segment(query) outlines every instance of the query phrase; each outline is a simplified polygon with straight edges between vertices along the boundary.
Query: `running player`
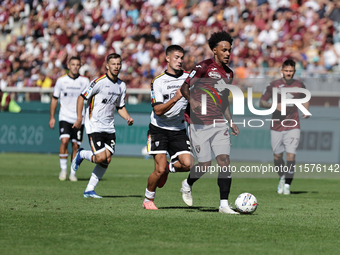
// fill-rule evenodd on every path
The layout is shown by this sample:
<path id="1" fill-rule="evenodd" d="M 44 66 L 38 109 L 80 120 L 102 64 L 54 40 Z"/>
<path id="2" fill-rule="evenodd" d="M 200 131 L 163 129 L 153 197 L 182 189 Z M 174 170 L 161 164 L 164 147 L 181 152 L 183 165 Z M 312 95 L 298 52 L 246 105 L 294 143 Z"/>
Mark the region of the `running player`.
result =
<path id="1" fill-rule="evenodd" d="M 223 169 L 228 169 L 230 162 L 229 156 L 230 152 L 230 141 L 229 128 L 224 119 L 228 121 L 233 135 L 237 136 L 239 133 L 238 127 L 232 122 L 232 117 L 230 112 L 228 99 L 229 91 L 224 85 L 232 83 L 233 76 L 233 71 L 227 66 L 231 54 L 232 38 L 226 31 L 213 33 L 208 41 L 210 48 L 214 55 L 212 59 L 205 60 L 197 64 L 190 74 L 181 88 L 182 95 L 190 102 L 190 133 L 191 143 L 197 157 L 199 169 L 195 166 L 192 170 L 187 179 L 183 180 L 181 189 L 183 201 L 190 206 L 193 204 L 192 193 L 192 185 L 205 173 L 204 169 L 211 165 L 211 150 L 213 151 L 219 166 Z M 231 184 L 231 175 L 230 171 L 220 171 L 218 175 L 218 184 L 220 192 L 220 202 L 219 213 L 238 214 L 228 205 L 228 200 Z"/>
<path id="2" fill-rule="evenodd" d="M 169 172 L 180 172 L 189 171 L 194 159 L 191 153 L 190 142 L 186 134 L 184 120 L 184 112 L 187 106 L 187 100 L 183 98 L 180 91 L 180 87 L 188 76 L 188 73 L 182 70 L 184 52 L 183 48 L 177 45 L 171 45 L 166 50 L 167 69 L 153 80 L 151 86 L 151 97 L 153 110 L 151 114 L 151 122 L 149 126 L 148 137 L 148 153 L 154 157 L 155 168 L 153 173 L 149 176 L 143 204 L 144 209 L 155 210 L 159 209 L 154 205 L 154 200 L 157 186 L 160 188 L 164 186 Z M 167 162 L 167 152 L 170 157 L 170 162 Z"/>
<path id="3" fill-rule="evenodd" d="M 71 168 L 76 172 L 84 158 L 85 159 L 96 164 L 92 173 L 91 177 L 84 193 L 84 197 L 103 198 L 96 194 L 94 190 L 98 183 L 105 173 L 111 161 L 111 157 L 115 152 L 115 145 L 116 139 L 114 121 L 114 113 L 116 108 L 120 116 L 127 121 L 128 126 L 132 126 L 134 121 L 130 116 L 125 107 L 126 84 L 118 78 L 119 73 L 121 69 L 121 58 L 119 54 L 113 53 L 107 56 L 106 61 L 106 65 L 107 73 L 92 81 L 88 87 L 83 90 L 77 101 L 77 113 L 78 117 L 73 126 L 79 128 L 81 124 L 81 114 L 84 103 L 84 100 L 88 100 L 85 119 L 85 126 L 89 141 L 92 151 L 88 150 L 79 149 L 76 156 L 72 162 Z"/>
<path id="4" fill-rule="evenodd" d="M 271 125 L 271 144 L 274 156 L 274 165 L 282 171 L 278 172 L 280 178 L 276 193 L 286 195 L 290 195 L 290 186 L 294 177 L 295 167 L 295 157 L 300 138 L 300 125 L 298 109 L 296 105 L 287 105 L 286 110 L 286 115 L 281 115 L 281 96 L 280 89 L 290 87 L 305 88 L 305 85 L 300 81 L 293 79 L 295 72 L 295 62 L 292 60 L 287 60 L 283 62 L 281 70 L 282 78 L 271 82 L 264 92 L 260 100 L 260 106 L 264 108 L 271 108 L 273 103 L 267 102 L 272 98 L 273 88 L 278 88 L 278 102 L 276 111 L 272 114 L 272 119 L 276 119 L 281 121 L 273 121 L 273 125 Z M 302 98 L 306 95 L 302 93 L 289 93 L 290 98 Z M 282 168 L 286 165 L 283 159 L 283 152 L 286 151 L 287 169 L 289 171 L 284 172 Z M 301 104 L 308 110 L 309 106 L 309 102 Z M 310 116 L 303 114 L 302 118 L 307 118 Z M 284 126 L 282 124 L 282 120 L 286 120 Z"/>
<path id="5" fill-rule="evenodd" d="M 72 128 L 73 124 L 77 119 L 77 98 L 83 90 L 89 83 L 89 78 L 79 75 L 79 70 L 81 66 L 80 58 L 74 56 L 69 59 L 68 64 L 69 72 L 57 79 L 50 105 L 50 116 L 49 125 L 51 129 L 54 129 L 55 123 L 55 119 L 54 117 L 58 102 L 60 98 L 59 125 L 59 131 L 60 135 L 59 138 L 61 142 L 59 150 L 60 166 L 61 170 L 59 176 L 59 181 L 65 181 L 67 176 L 68 143 L 72 141 L 72 160 L 74 159 L 81 143 L 83 138 L 84 121 L 82 120 L 79 128 Z M 77 181 L 75 174 L 71 167 L 69 178 L 72 181 Z M 82 116 L 84 116 L 84 109 L 82 109 Z"/>

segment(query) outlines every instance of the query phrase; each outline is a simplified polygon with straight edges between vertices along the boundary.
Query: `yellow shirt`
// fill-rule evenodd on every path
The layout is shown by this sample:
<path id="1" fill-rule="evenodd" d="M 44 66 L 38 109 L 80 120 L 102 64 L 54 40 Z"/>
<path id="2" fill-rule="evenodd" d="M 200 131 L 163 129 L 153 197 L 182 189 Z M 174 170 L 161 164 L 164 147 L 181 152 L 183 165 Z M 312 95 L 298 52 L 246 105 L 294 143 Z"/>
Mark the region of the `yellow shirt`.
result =
<path id="1" fill-rule="evenodd" d="M 53 82 L 51 78 L 47 77 L 42 81 L 40 78 L 37 82 L 37 86 L 44 88 L 49 88 L 51 87 Z"/>

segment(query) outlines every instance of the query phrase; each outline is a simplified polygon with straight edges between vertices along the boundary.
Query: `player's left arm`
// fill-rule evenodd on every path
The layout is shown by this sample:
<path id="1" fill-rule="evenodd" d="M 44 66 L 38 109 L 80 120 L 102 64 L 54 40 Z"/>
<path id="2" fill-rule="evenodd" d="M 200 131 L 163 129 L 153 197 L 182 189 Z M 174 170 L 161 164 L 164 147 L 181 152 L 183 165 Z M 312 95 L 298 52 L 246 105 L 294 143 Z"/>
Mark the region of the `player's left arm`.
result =
<path id="1" fill-rule="evenodd" d="M 118 113 L 121 117 L 127 121 L 128 126 L 130 126 L 134 124 L 134 121 L 129 114 L 125 106 L 126 87 L 125 83 L 122 83 L 121 87 L 122 89 L 122 93 L 120 97 L 119 103 L 120 104 L 116 106 Z"/>
<path id="2" fill-rule="evenodd" d="M 308 102 L 302 103 L 302 105 L 308 112 L 309 108 L 309 104 L 310 106 L 309 100 Z M 303 118 L 305 119 L 311 117 L 308 115 L 302 114 L 302 118 Z M 303 83 L 302 86 L 302 88 L 306 89 L 306 87 Z M 301 92 L 300 97 L 304 97 L 304 93 L 303 95 Z"/>
<path id="3" fill-rule="evenodd" d="M 225 110 L 224 111 L 224 115 L 229 124 L 229 125 L 232 130 L 231 136 L 232 135 L 238 136 L 239 132 L 239 130 L 236 124 L 233 122 L 232 117 L 230 110 L 229 100 L 226 100 L 227 106 Z"/>
<path id="4" fill-rule="evenodd" d="M 132 117 L 131 119 L 131 117 L 127 111 L 127 108 L 126 110 L 125 106 L 121 107 L 117 107 L 118 114 L 124 119 L 128 122 L 126 123 L 130 126 L 133 125 L 134 121 Z"/>
<path id="5" fill-rule="evenodd" d="M 305 103 L 302 103 L 302 104 L 305 108 L 305 109 L 309 110 L 309 101 Z M 310 115 L 308 115 L 302 114 L 302 118 L 304 118 L 305 119 L 310 117 Z"/>

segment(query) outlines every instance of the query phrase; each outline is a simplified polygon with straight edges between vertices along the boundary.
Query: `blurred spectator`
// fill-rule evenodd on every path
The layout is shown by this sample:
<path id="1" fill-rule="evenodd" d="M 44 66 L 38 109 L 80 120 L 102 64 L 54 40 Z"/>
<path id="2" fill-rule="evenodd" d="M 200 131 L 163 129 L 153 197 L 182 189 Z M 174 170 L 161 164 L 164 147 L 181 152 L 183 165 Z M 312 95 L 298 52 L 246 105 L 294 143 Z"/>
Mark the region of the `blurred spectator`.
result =
<path id="1" fill-rule="evenodd" d="M 4 93 L 0 88 L 0 112 L 5 111 L 9 111 L 9 106 L 11 99 L 10 95 L 8 93 Z"/>
<path id="2" fill-rule="evenodd" d="M 277 69 L 286 58 L 293 58 L 301 69 L 296 73 L 313 73 L 315 68 L 323 72 L 332 72 L 339 63 L 340 45 L 340 1 L 318 0 L 234 0 L 222 1 L 146 0 L 121 1 L 117 0 L 83 0 L 81 6 L 70 4 L 66 1 L 17 1 L 3 1 L 0 7 L 0 29 L 3 34 L 10 33 L 9 40 L 0 52 L 0 84 L 2 89 L 8 86 L 27 87 L 36 86 L 37 81 L 36 77 L 42 75 L 49 76 L 48 87 L 53 87 L 56 78 L 66 71 L 67 59 L 74 55 L 80 56 L 82 65 L 80 73 L 92 79 L 96 78 L 106 68 L 103 64 L 106 55 L 113 52 L 121 54 L 124 63 L 120 75 L 129 88 L 150 88 L 151 77 L 160 74 L 166 66 L 164 49 L 171 44 L 180 44 L 186 51 L 183 69 L 190 70 L 197 62 L 212 56 L 205 40 L 211 33 L 222 30 L 228 31 L 234 37 L 233 52 L 230 62 L 242 77 L 259 77 L 263 75 L 277 75 Z M 26 99 L 31 100 L 41 98 L 39 93 Z M 14 24 L 21 29 L 11 33 Z M 25 9 L 24 2 L 30 6 Z"/>

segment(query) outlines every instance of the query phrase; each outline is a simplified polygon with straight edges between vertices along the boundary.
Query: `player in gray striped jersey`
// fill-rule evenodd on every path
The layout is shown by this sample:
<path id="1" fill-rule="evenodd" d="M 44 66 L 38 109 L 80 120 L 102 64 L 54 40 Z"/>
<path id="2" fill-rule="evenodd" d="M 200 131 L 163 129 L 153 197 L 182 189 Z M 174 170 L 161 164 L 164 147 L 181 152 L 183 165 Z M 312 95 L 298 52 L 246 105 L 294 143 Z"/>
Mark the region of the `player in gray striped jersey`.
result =
<path id="1" fill-rule="evenodd" d="M 68 62 L 68 66 L 69 72 L 57 79 L 56 85 L 55 85 L 50 107 L 50 116 L 49 125 L 51 129 L 54 129 L 55 123 L 55 119 L 54 117 L 58 102 L 58 98 L 60 102 L 59 119 L 59 128 L 61 144 L 59 150 L 60 165 L 61 171 L 58 178 L 62 181 L 66 180 L 67 172 L 68 144 L 70 140 L 72 143 L 72 161 L 75 157 L 83 138 L 84 121 L 82 119 L 82 124 L 79 128 L 72 128 L 73 123 L 77 120 L 77 116 L 76 107 L 77 99 L 80 94 L 89 84 L 89 78 L 82 76 L 80 76 L 79 71 L 81 65 L 79 57 L 71 57 Z M 77 181 L 75 174 L 71 167 L 69 178 L 72 181 Z M 83 108 L 83 117 L 85 112 Z"/>
<path id="2" fill-rule="evenodd" d="M 126 120 L 129 126 L 133 125 L 134 120 L 129 115 L 125 107 L 125 103 L 126 87 L 125 83 L 118 78 L 119 73 L 121 69 L 121 58 L 119 54 L 114 53 L 107 55 L 106 62 L 107 73 L 94 80 L 81 94 L 78 98 L 77 103 L 77 112 L 78 118 L 73 127 L 79 127 L 81 124 L 81 112 L 84 104 L 84 100 L 88 101 L 85 120 L 85 125 L 92 151 L 88 150 L 79 149 L 75 158 L 72 163 L 71 167 L 76 171 L 83 160 L 84 159 L 96 164 L 86 189 L 84 193 L 84 197 L 103 198 L 96 194 L 94 190 L 98 183 L 105 173 L 111 161 L 111 157 L 115 151 L 115 142 L 116 140 L 114 122 L 114 112 L 116 108 L 119 115 Z"/>
<path id="3" fill-rule="evenodd" d="M 180 91 L 180 87 L 188 76 L 188 73 L 183 71 L 182 67 L 184 52 L 183 48 L 177 45 L 171 45 L 166 50 L 167 70 L 153 80 L 151 87 L 151 97 L 153 110 L 151 114 L 151 122 L 149 126 L 147 147 L 150 155 L 153 155 L 155 166 L 153 173 L 149 176 L 143 204 L 144 208 L 150 210 L 158 210 L 154 203 L 155 193 L 157 187 L 163 187 L 167 179 L 169 171 L 174 172 L 180 172 L 189 171 L 194 159 L 191 152 L 190 141 L 186 134 L 184 120 L 184 112 L 187 106 L 187 100 L 183 98 Z M 170 162 L 167 162 L 167 152 L 170 157 Z"/>

